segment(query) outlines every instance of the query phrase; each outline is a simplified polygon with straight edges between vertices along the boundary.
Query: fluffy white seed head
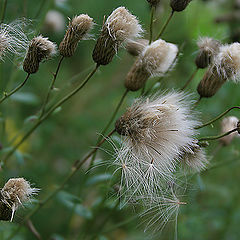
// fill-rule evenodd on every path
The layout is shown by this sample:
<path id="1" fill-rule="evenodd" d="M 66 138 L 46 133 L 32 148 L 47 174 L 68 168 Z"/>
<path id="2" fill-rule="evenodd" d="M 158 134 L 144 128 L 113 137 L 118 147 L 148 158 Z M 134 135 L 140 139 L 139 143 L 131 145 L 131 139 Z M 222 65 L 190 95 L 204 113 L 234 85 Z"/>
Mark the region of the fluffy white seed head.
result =
<path id="1" fill-rule="evenodd" d="M 3 60 L 3 58 L 7 53 L 11 53 L 16 55 L 20 55 L 24 53 L 28 46 L 28 39 L 23 29 L 26 24 L 25 22 L 20 20 L 17 20 L 9 24 L 1 24 L 0 27 L 0 60 Z"/>
<path id="2" fill-rule="evenodd" d="M 118 160 L 125 162 L 130 160 L 143 166 L 143 168 L 149 167 L 149 164 L 153 164 L 163 176 L 175 171 L 176 165 L 183 152 L 191 152 L 194 145 L 194 137 L 196 134 L 195 126 L 197 126 L 198 122 L 194 120 L 192 113 L 190 109 L 190 105 L 185 95 L 181 93 L 172 92 L 158 97 L 154 97 L 150 99 L 141 99 L 131 106 L 122 117 L 118 119 L 115 126 L 118 133 L 125 137 L 122 148 L 118 156 Z"/>
<path id="3" fill-rule="evenodd" d="M 130 55 L 136 56 L 140 55 L 148 44 L 149 42 L 149 40 L 145 39 L 137 39 L 135 40 L 130 40 L 126 42 L 126 49 Z"/>
<path id="4" fill-rule="evenodd" d="M 125 7 L 117 7 L 119 8 L 115 9 L 107 19 L 105 23 L 105 25 L 109 31 L 109 35 L 115 40 L 121 42 L 139 37 L 143 31 L 142 28 L 137 19 L 136 16 L 132 15 Z"/>
<path id="5" fill-rule="evenodd" d="M 170 67 L 171 67 L 173 63 L 176 58 L 178 52 L 178 48 L 175 44 L 169 43 L 163 40 L 159 39 L 159 40 L 155 41 L 151 44 L 145 48 L 140 57 L 142 62 L 142 64 L 146 69 L 152 76 L 160 76 L 166 72 L 167 72 Z"/>
<path id="6" fill-rule="evenodd" d="M 29 185 L 31 184 L 23 178 L 12 178 L 8 180 L 8 181 L 1 190 L 0 193 L 0 218 L 3 220 L 10 220 L 12 221 L 14 214 L 18 207 L 22 205 L 24 203 L 30 200 L 31 197 L 39 191 L 39 189 L 33 188 Z"/>
<path id="7" fill-rule="evenodd" d="M 44 28 L 46 31 L 59 32 L 63 32 L 65 28 L 65 20 L 63 14 L 58 11 L 54 10 L 51 10 L 47 12 L 44 23 Z"/>
<path id="8" fill-rule="evenodd" d="M 224 78 L 229 79 L 231 78 L 232 79 L 236 81 L 237 81 L 239 76 L 240 70 L 240 43 L 236 43 L 238 42 L 229 45 L 225 45 L 220 47 L 219 53 L 216 57 L 214 63 L 217 69 L 219 75 Z"/>
<path id="9" fill-rule="evenodd" d="M 234 129 L 237 128 L 239 120 L 237 117 L 233 116 L 229 116 L 229 117 L 224 118 L 221 123 L 221 133 L 225 133 Z M 238 134 L 237 132 L 234 132 L 224 137 L 222 137 L 219 141 L 225 146 L 229 145 L 232 141 Z"/>

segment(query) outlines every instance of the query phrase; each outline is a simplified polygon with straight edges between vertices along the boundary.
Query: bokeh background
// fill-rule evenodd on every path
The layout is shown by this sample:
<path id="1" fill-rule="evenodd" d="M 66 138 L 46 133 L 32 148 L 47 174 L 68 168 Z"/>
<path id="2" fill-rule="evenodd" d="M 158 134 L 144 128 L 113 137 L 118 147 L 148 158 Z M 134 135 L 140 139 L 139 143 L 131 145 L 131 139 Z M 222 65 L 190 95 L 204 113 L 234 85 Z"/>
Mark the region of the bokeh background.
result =
<path id="1" fill-rule="evenodd" d="M 75 96 L 37 130 L 20 148 L 1 172 L 1 187 L 9 178 L 23 176 L 41 190 L 35 200 L 23 209 L 17 212 L 13 223 L 0 222 L 0 239 L 5 239 L 18 225 L 26 214 L 33 209 L 36 202 L 46 197 L 66 176 L 75 160 L 80 159 L 95 145 L 98 135 L 106 124 L 125 90 L 123 85 L 124 79 L 135 59 L 122 48 L 109 66 L 102 67 L 84 89 Z M 103 151 L 98 151 L 97 162 L 103 161 L 104 165 L 95 168 L 86 174 L 83 168 L 57 196 L 32 217 L 32 221 L 43 239 L 99 239 L 103 240 L 112 239 L 116 240 L 131 239 L 174 239 L 175 231 L 175 221 L 169 222 L 161 233 L 143 232 L 144 227 L 137 215 L 139 210 L 130 205 L 120 209 L 115 207 L 117 199 L 115 185 L 119 180 L 118 176 L 112 176 L 113 171 L 110 167 L 114 152 L 110 144 L 106 143 Z M 209 169 L 198 175 L 193 175 L 188 178 L 189 188 L 185 193 L 184 199 L 188 204 L 181 207 L 178 218 L 178 239 L 191 240 L 218 239 L 239 240 L 240 202 L 239 180 L 240 161 L 240 139 L 235 139 L 230 146 L 219 148 L 219 142 L 213 142 L 207 149 L 210 164 Z M 57 89 L 52 97 L 57 99 L 78 85 L 94 66 L 91 56 L 104 16 L 108 16 L 117 7 L 124 6 L 137 16 L 145 29 L 145 37 L 148 38 L 150 9 L 146 0 L 55 0 L 7 0 L 5 23 L 24 17 L 28 23 L 29 38 L 40 33 L 59 44 L 62 40 L 69 18 L 82 13 L 86 13 L 93 18 L 96 24 L 92 33 L 92 39 L 80 42 L 74 56 L 64 60 L 56 84 Z M 207 1 L 193 0 L 184 12 L 176 13 L 163 36 L 164 40 L 177 44 L 182 49 L 178 62 L 173 71 L 164 78 L 158 87 L 160 92 L 162 91 L 181 88 L 195 69 L 194 61 L 197 51 L 196 41 L 201 36 L 209 36 L 226 43 L 240 40 L 239 29 L 240 17 L 230 18 L 240 12 L 239 0 L 212 0 Z M 31 76 L 24 88 L 0 106 L 0 140 L 2 147 L 0 157 L 4 156 L 4 150 L 12 145 L 10 141 L 17 134 L 18 139 L 34 122 L 34 116 L 40 108 L 57 65 L 58 57 L 40 65 L 39 72 Z M 229 81 L 213 98 L 204 100 L 198 105 L 199 117 L 204 121 L 208 120 L 230 107 L 240 104 L 239 86 Z M 7 57 L 0 65 L 0 93 L 13 88 L 26 77 L 21 65 L 21 58 Z M 169 0 L 162 0 L 156 16 L 157 19 L 154 24 L 154 34 L 158 32 L 170 13 Z M 58 32 L 48 27 L 44 21 L 49 10 L 59 11 L 64 22 Z M 187 90 L 194 99 L 198 98 L 196 88 L 205 70 L 200 70 Z M 30 240 L 36 237 L 24 226 L 13 239 L 20 240 Z M 221 128 L 218 122 L 200 131 L 202 136 L 218 134 Z M 129 94 L 119 113 L 123 112 L 141 92 Z M 240 116 L 237 110 L 231 114 Z M 1 9 L 5 1 L 1 0 Z M 153 78 L 147 84 L 152 85 Z"/>

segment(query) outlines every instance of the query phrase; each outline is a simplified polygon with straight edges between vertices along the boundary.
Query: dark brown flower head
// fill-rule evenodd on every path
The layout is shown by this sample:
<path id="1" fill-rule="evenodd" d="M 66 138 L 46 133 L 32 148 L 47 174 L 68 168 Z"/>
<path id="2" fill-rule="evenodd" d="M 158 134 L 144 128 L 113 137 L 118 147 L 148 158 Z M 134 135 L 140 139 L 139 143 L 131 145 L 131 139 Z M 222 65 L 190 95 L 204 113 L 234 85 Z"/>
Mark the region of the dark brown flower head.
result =
<path id="1" fill-rule="evenodd" d="M 127 9 L 123 7 L 119 7 L 113 11 L 106 21 L 102 27 L 101 33 L 98 39 L 93 52 L 92 56 L 94 61 L 99 65 L 106 65 L 111 62 L 119 47 L 122 43 L 131 39 L 138 37 L 142 31 L 141 25 L 139 23 L 136 17 L 131 14 Z"/>
<path id="2" fill-rule="evenodd" d="M 30 74 L 36 73 L 38 71 L 40 62 L 44 60 L 44 59 L 48 59 L 53 56 L 56 52 L 56 45 L 52 42 L 47 39 L 49 38 L 45 38 L 40 35 L 40 36 L 33 38 L 30 43 L 27 53 L 24 60 L 23 67 L 24 71 Z"/>
<path id="3" fill-rule="evenodd" d="M 170 0 L 170 5 L 173 11 L 175 11 L 179 12 L 184 10 L 188 5 L 191 1 L 192 0 Z"/>
<path id="4" fill-rule="evenodd" d="M 77 47 L 79 41 L 85 38 L 86 38 L 93 26 L 93 19 L 89 17 L 89 16 L 85 14 L 81 14 L 81 15 L 75 17 L 71 20 L 69 21 L 69 25 L 65 35 L 62 41 L 59 46 L 59 51 L 62 56 L 66 57 L 70 57 L 74 54 Z"/>

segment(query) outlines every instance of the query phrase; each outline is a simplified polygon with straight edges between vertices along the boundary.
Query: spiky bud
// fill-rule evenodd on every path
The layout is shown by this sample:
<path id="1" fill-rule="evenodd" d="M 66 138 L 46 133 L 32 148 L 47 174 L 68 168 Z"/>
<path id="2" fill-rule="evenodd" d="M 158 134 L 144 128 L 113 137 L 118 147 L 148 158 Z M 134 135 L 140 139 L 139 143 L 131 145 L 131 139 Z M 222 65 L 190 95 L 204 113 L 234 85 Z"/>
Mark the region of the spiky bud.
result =
<path id="1" fill-rule="evenodd" d="M 148 3 L 152 6 L 156 7 L 160 2 L 160 0 L 147 0 Z"/>
<path id="2" fill-rule="evenodd" d="M 35 195 L 38 191 L 39 190 L 35 188 L 31 188 L 30 183 L 23 178 L 13 178 L 8 180 L 8 181 L 1 190 L 0 193 L 0 220 L 6 220 L 8 221 L 13 219 L 14 213 L 17 209 L 20 206 L 25 202 L 27 202 L 34 193 Z"/>
<path id="3" fill-rule="evenodd" d="M 146 47 L 143 51 L 139 56 L 130 70 L 125 80 L 125 86 L 128 90 L 132 91 L 136 91 L 143 87 L 145 83 L 150 76 L 154 77 L 155 76 L 161 76 L 169 70 L 172 66 L 177 55 L 178 51 L 177 46 L 171 43 L 168 43 L 163 40 L 159 39 Z"/>
<path id="4" fill-rule="evenodd" d="M 191 1 L 192 0 L 170 0 L 170 5 L 173 11 L 175 11 L 179 12 L 184 10 L 188 5 Z"/>
<path id="5" fill-rule="evenodd" d="M 99 65 L 106 65 L 111 62 L 119 47 L 123 42 L 139 37 L 141 32 L 143 31 L 136 17 L 130 13 L 127 9 L 123 7 L 119 7 L 113 11 L 106 21 L 102 27 L 101 32 L 94 49 L 92 56 L 94 61 Z"/>
<path id="6" fill-rule="evenodd" d="M 221 122 L 221 133 L 225 133 L 237 128 L 239 123 L 239 119 L 237 117 L 233 116 L 231 116 L 224 118 Z M 236 132 L 234 132 L 230 134 L 219 139 L 220 143 L 225 146 L 229 145 L 237 134 L 239 134 Z"/>
<path id="7" fill-rule="evenodd" d="M 30 74 L 36 73 L 38 71 L 40 62 L 46 59 L 47 59 L 51 58 L 55 53 L 56 55 L 56 47 L 55 43 L 52 42 L 47 39 L 49 38 L 45 38 L 40 35 L 40 36 L 33 38 L 30 43 L 28 49 L 27 53 L 24 60 L 23 67 L 24 71 Z"/>
<path id="8" fill-rule="evenodd" d="M 212 97 L 228 79 L 232 79 L 236 81 L 237 81 L 237 77 L 239 76 L 240 70 L 240 43 L 234 43 L 230 45 L 225 45 L 220 47 L 219 52 L 214 59 L 214 60 L 210 68 L 208 69 L 203 78 L 200 82 L 197 89 L 198 92 L 201 97 Z"/>
<path id="9" fill-rule="evenodd" d="M 127 41 L 126 45 L 126 49 L 130 55 L 131 54 L 132 56 L 136 56 L 140 55 L 148 44 L 149 42 L 149 40 L 145 39 L 136 39 L 138 40 L 133 40 Z"/>
<path id="10" fill-rule="evenodd" d="M 195 65 L 196 63 L 197 68 L 206 68 L 212 62 L 213 58 L 219 51 L 219 50 L 221 43 L 218 41 L 212 38 L 206 37 L 201 37 L 197 42 L 198 48 L 199 46 L 199 51 L 197 56 L 195 60 Z"/>
<path id="11" fill-rule="evenodd" d="M 81 15 L 74 17 L 71 21 L 70 19 L 69 24 L 67 30 L 63 39 L 59 46 L 59 50 L 60 54 L 64 57 L 69 57 L 73 56 L 76 50 L 79 41 L 82 39 L 86 38 L 92 28 L 94 23 L 92 18 L 85 14 L 81 14 Z"/>

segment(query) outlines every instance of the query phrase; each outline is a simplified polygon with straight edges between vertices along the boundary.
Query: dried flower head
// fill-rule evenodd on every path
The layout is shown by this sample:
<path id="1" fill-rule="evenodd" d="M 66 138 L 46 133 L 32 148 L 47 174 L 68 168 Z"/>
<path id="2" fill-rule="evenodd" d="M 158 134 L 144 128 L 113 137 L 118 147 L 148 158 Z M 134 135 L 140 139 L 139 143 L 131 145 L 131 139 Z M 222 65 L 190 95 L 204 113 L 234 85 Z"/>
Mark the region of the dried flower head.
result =
<path id="1" fill-rule="evenodd" d="M 56 54 L 56 47 L 55 43 L 52 42 L 47 39 L 49 38 L 45 38 L 40 35 L 40 36 L 33 38 L 30 43 L 28 49 L 27 53 L 24 60 L 23 67 L 24 71 L 30 74 L 36 73 L 38 71 L 40 62 L 44 60 L 44 59 L 48 59 L 52 57 L 52 56 Z"/>
<path id="2" fill-rule="evenodd" d="M 44 30 L 47 31 L 55 32 L 59 33 L 64 31 L 65 27 L 65 20 L 63 14 L 58 11 L 54 10 L 51 10 L 47 12 L 44 22 Z"/>
<path id="3" fill-rule="evenodd" d="M 199 84 L 197 89 L 200 96 L 203 97 L 212 97 L 228 79 L 234 79 L 236 82 L 240 72 L 240 43 L 234 43 L 230 45 L 225 45 L 220 47 L 219 52 L 214 59 L 212 66 L 210 67 Z"/>
<path id="4" fill-rule="evenodd" d="M 177 93 L 173 92 L 162 96 L 149 99 L 140 99 L 123 114 L 116 122 L 115 126 L 116 130 L 120 135 L 125 136 L 125 139 L 123 143 L 123 149 L 119 152 L 118 159 L 126 165 L 128 165 L 132 162 L 137 165 L 151 165 L 164 175 L 174 171 L 178 160 L 184 152 L 192 152 L 192 147 L 195 146 L 194 141 L 194 137 L 197 131 L 193 129 L 198 123 L 193 119 L 189 103 L 183 93 Z M 146 166 L 142 168 L 146 170 Z"/>
<path id="5" fill-rule="evenodd" d="M 0 193 L 0 210 L 1 220 L 10 220 L 12 221 L 14 214 L 18 207 L 22 205 L 25 202 L 29 201 L 31 196 L 37 193 L 39 189 L 33 188 L 31 188 L 30 183 L 23 178 L 13 178 L 8 180 L 8 181 L 1 190 Z"/>
<path id="6" fill-rule="evenodd" d="M 197 56 L 195 60 L 196 66 L 199 68 L 205 68 L 212 62 L 213 58 L 219 51 L 221 44 L 220 42 L 212 38 L 208 37 L 201 37 L 197 42 L 198 48 L 199 46 L 199 51 Z"/>
<path id="7" fill-rule="evenodd" d="M 136 91 L 143 87 L 147 79 L 151 76 L 160 76 L 167 72 L 173 65 L 174 61 L 176 58 L 178 51 L 178 47 L 174 44 L 165 42 L 165 41 L 160 39 L 155 41 L 144 49 L 142 53 L 139 56 L 127 75 L 125 82 L 125 87 L 129 90 Z"/>
<path id="8" fill-rule="evenodd" d="M 184 10 L 188 5 L 191 1 L 192 0 L 170 0 L 170 5 L 173 11 L 175 11 L 179 12 Z"/>
<path id="9" fill-rule="evenodd" d="M 147 0 L 148 3 L 152 6 L 156 7 L 160 2 L 160 0 Z"/>
<path id="10" fill-rule="evenodd" d="M 86 14 L 82 14 L 80 15 L 75 17 L 71 20 L 69 22 L 68 28 L 64 37 L 62 41 L 59 46 L 59 51 L 62 56 L 66 57 L 70 57 L 74 54 L 77 47 L 79 41 L 87 37 L 94 24 L 93 19 Z"/>
<path id="11" fill-rule="evenodd" d="M 103 26 L 102 25 L 101 33 L 98 39 L 93 52 L 92 56 L 94 61 L 99 65 L 106 65 L 111 62 L 119 47 L 123 42 L 139 37 L 143 31 L 136 17 L 130 13 L 127 9 L 123 7 L 118 7 L 120 8 L 115 9 L 107 19 Z"/>
<path id="12" fill-rule="evenodd" d="M 25 22 L 20 20 L 17 20 L 9 24 L 3 24 L 3 22 L 0 26 L 0 59 L 1 61 L 6 54 L 7 52 L 12 53 L 16 55 L 21 55 L 26 49 L 28 45 L 28 39 L 26 35 L 23 30 L 24 26 L 25 26 Z"/>
<path id="13" fill-rule="evenodd" d="M 204 149 L 199 146 L 196 143 L 195 145 L 191 150 L 191 152 L 187 152 L 182 155 L 182 158 L 181 163 L 182 163 L 184 167 L 186 167 L 192 171 L 197 172 L 199 172 L 205 169 L 208 162 Z"/>
<path id="14" fill-rule="evenodd" d="M 237 128 L 239 121 L 240 120 L 236 117 L 234 116 L 231 116 L 224 118 L 221 123 L 221 132 L 224 133 L 225 133 L 234 129 Z M 229 145 L 232 141 L 238 134 L 237 132 L 234 132 L 226 136 L 219 139 L 220 143 L 224 145 L 225 146 Z"/>
<path id="15" fill-rule="evenodd" d="M 149 40 L 145 39 L 138 39 L 134 40 L 131 40 L 127 41 L 126 45 L 126 49 L 130 55 L 136 56 L 140 55 L 148 44 L 149 42 Z"/>

